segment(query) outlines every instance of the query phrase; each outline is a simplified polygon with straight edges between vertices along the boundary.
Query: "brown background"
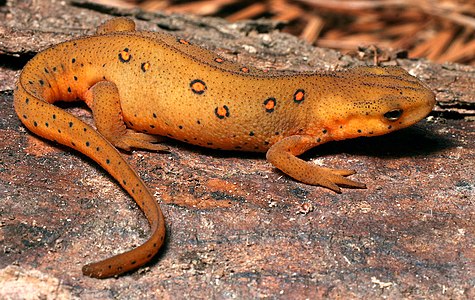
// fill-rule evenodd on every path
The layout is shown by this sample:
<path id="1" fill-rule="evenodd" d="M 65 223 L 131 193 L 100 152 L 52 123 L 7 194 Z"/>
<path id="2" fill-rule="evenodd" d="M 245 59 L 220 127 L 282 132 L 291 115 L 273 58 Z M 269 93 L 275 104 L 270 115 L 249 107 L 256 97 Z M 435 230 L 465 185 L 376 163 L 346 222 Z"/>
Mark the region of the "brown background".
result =
<path id="1" fill-rule="evenodd" d="M 438 105 L 432 116 L 411 128 L 385 136 L 332 143 L 309 151 L 304 157 L 332 167 L 357 169 L 353 178 L 369 185 L 367 190 L 345 190 L 341 196 L 325 189 L 296 182 L 273 168 L 262 155 L 215 151 L 169 141 L 170 154 L 160 154 L 141 151 L 124 154 L 155 194 L 166 216 L 168 237 L 165 246 L 153 263 L 146 268 L 118 279 L 96 280 L 82 276 L 80 269 L 86 263 L 135 247 L 147 238 L 149 232 L 146 220 L 133 202 L 104 171 L 84 156 L 66 148 L 35 137 L 21 125 L 12 108 L 12 90 L 20 69 L 33 54 L 49 45 L 77 36 L 93 33 L 96 26 L 112 15 L 127 15 L 141 19 L 140 29 L 163 30 L 188 38 L 230 59 L 264 68 L 294 71 L 320 69 L 339 69 L 367 63 L 331 50 L 314 48 L 276 30 L 277 22 L 253 21 L 229 24 L 219 19 L 164 15 L 106 8 L 67 2 L 13 0 L 0 7 L 0 49 L 0 202 L 0 298 L 29 295 L 65 298 L 220 298 L 375 298 L 438 298 L 465 299 L 475 298 L 474 275 L 475 126 L 473 122 L 475 97 L 475 68 L 452 64 L 436 65 L 426 61 L 393 59 L 388 64 L 399 64 L 430 85 L 437 95 Z M 90 122 L 89 113 L 80 107 L 67 109 Z"/>

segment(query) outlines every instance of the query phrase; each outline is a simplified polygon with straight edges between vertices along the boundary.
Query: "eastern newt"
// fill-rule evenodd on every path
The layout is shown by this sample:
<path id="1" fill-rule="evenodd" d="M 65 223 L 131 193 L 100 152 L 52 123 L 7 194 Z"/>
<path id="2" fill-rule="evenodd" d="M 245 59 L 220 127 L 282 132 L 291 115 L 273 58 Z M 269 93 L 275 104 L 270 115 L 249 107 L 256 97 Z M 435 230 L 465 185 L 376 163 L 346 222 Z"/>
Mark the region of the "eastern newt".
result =
<path id="1" fill-rule="evenodd" d="M 156 254 L 163 243 L 165 235 L 165 222 L 160 208 L 149 190 L 117 150 L 135 148 L 151 150 L 166 150 L 164 146 L 157 144 L 161 136 L 180 140 L 194 145 L 218 149 L 266 152 L 266 157 L 274 166 L 295 179 L 311 185 L 319 185 L 340 193 L 340 187 L 365 188 L 364 184 L 348 179 L 356 171 L 324 168 L 302 160 L 296 157 L 309 149 L 327 142 L 363 136 L 378 136 L 412 125 L 425 117 L 434 108 L 435 95 L 420 81 L 399 67 L 358 67 L 338 72 L 308 72 L 291 75 L 265 71 L 231 62 L 186 40 L 162 33 L 136 31 L 134 22 L 125 18 L 115 18 L 99 26 L 96 35 L 76 39 L 55 45 L 41 52 L 28 62 L 20 75 L 14 97 L 15 112 L 27 128 L 38 135 L 73 148 L 92 158 L 113 176 L 133 198 L 144 212 L 151 226 L 151 238 L 135 249 L 83 267 L 83 274 L 98 278 L 111 277 L 137 268 L 145 264 Z M 97 130 L 52 104 L 59 101 L 83 100 L 91 108 Z"/>

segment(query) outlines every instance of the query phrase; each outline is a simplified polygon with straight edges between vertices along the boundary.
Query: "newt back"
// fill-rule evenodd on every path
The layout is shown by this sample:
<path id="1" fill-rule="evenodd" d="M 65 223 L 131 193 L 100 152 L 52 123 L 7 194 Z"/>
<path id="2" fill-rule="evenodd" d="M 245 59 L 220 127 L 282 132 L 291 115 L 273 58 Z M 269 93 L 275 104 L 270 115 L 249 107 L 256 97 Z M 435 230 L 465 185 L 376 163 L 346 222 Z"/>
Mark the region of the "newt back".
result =
<path id="1" fill-rule="evenodd" d="M 177 139 L 195 145 L 217 149 L 265 152 L 268 160 L 276 167 L 297 180 L 314 185 L 321 185 L 340 193 L 339 186 L 362 188 L 366 185 L 346 178 L 355 171 L 324 168 L 306 162 L 296 157 L 307 150 L 329 141 L 365 136 L 376 136 L 409 126 L 424 118 L 431 110 L 435 102 L 434 94 L 420 81 L 399 67 L 360 67 L 338 72 L 308 72 L 289 75 L 261 70 L 229 61 L 188 41 L 161 33 L 137 32 L 133 21 L 123 18 L 116 18 L 105 23 L 98 30 L 98 35 L 73 40 L 53 46 L 40 53 L 27 63 L 20 76 L 14 99 L 15 110 L 22 122 L 33 132 L 43 137 L 71 147 L 89 156 L 109 172 L 134 199 L 145 213 L 152 227 L 152 235 L 149 241 L 138 248 L 104 261 L 87 266 L 82 270 L 86 275 L 103 278 L 126 272 L 146 263 L 158 250 L 164 240 L 165 228 L 162 214 L 154 198 L 137 175 L 124 160 L 115 147 L 126 150 L 133 148 L 153 150 L 166 150 L 164 146 L 157 144 L 161 136 Z M 85 101 L 92 111 L 97 131 L 53 104 L 59 101 Z"/>

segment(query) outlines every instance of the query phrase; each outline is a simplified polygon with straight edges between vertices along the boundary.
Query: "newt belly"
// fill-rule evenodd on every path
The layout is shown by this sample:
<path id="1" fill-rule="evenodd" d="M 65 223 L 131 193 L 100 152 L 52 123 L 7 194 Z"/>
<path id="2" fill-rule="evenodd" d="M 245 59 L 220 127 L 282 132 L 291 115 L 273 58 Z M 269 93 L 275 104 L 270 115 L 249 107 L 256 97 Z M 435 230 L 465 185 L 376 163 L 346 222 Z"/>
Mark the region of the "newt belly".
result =
<path id="1" fill-rule="evenodd" d="M 266 157 L 274 166 L 295 179 L 309 184 L 323 186 L 340 193 L 340 186 L 364 189 L 365 185 L 346 178 L 355 171 L 324 168 L 301 160 L 297 156 L 311 148 L 327 142 L 363 136 L 377 136 L 412 125 L 427 116 L 435 104 L 434 94 L 420 81 L 399 67 L 359 67 L 339 72 L 312 72 L 289 75 L 267 72 L 228 61 L 187 41 L 166 34 L 136 31 L 133 21 L 123 18 L 115 18 L 100 26 L 96 35 L 77 39 L 53 46 L 38 54 L 27 63 L 20 76 L 14 98 L 15 111 L 26 127 L 38 135 L 76 149 L 93 159 L 111 174 L 133 198 L 144 212 L 152 228 L 151 238 L 137 248 L 102 261 L 83 266 L 83 274 L 102 279 L 138 268 L 147 263 L 157 252 L 163 243 L 165 234 L 165 223 L 160 208 L 149 190 L 123 158 L 116 148 L 127 150 L 134 148 L 153 150 L 166 150 L 165 146 L 155 143 L 163 136 L 200 146 L 218 149 L 266 152 Z M 54 105 L 58 100 L 67 101 L 84 100 L 91 109 L 97 130 Z"/>

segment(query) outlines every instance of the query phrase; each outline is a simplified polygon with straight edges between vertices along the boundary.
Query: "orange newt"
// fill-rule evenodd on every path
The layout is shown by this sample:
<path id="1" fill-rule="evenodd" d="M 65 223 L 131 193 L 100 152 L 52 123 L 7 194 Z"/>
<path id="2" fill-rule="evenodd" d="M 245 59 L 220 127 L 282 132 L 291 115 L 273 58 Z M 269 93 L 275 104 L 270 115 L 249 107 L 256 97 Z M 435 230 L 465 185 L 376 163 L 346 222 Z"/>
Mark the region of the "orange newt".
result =
<path id="1" fill-rule="evenodd" d="M 348 179 L 356 171 L 324 168 L 302 160 L 296 157 L 309 149 L 327 142 L 363 136 L 378 136 L 412 125 L 427 116 L 435 104 L 434 94 L 420 81 L 399 67 L 359 67 L 339 72 L 310 72 L 288 75 L 267 72 L 234 63 L 189 42 L 166 34 L 136 31 L 134 22 L 125 18 L 115 18 L 99 26 L 96 35 L 77 39 L 55 45 L 38 54 L 26 64 L 20 76 L 14 96 L 14 105 L 16 113 L 27 128 L 38 135 L 73 148 L 90 157 L 110 173 L 133 198 L 144 212 L 151 226 L 152 235 L 143 245 L 129 251 L 83 267 L 83 274 L 98 278 L 106 278 L 136 269 L 145 264 L 156 254 L 163 243 L 165 234 L 165 222 L 159 206 L 149 190 L 116 149 L 129 150 L 133 148 L 152 150 L 167 150 L 164 146 L 157 144 L 161 135 L 199 146 L 218 149 L 266 152 L 266 157 L 274 166 L 295 179 L 311 185 L 319 185 L 340 193 L 340 187 L 365 188 L 364 184 Z M 97 130 L 52 104 L 60 100 L 65 101 L 83 100 L 91 108 Z"/>

